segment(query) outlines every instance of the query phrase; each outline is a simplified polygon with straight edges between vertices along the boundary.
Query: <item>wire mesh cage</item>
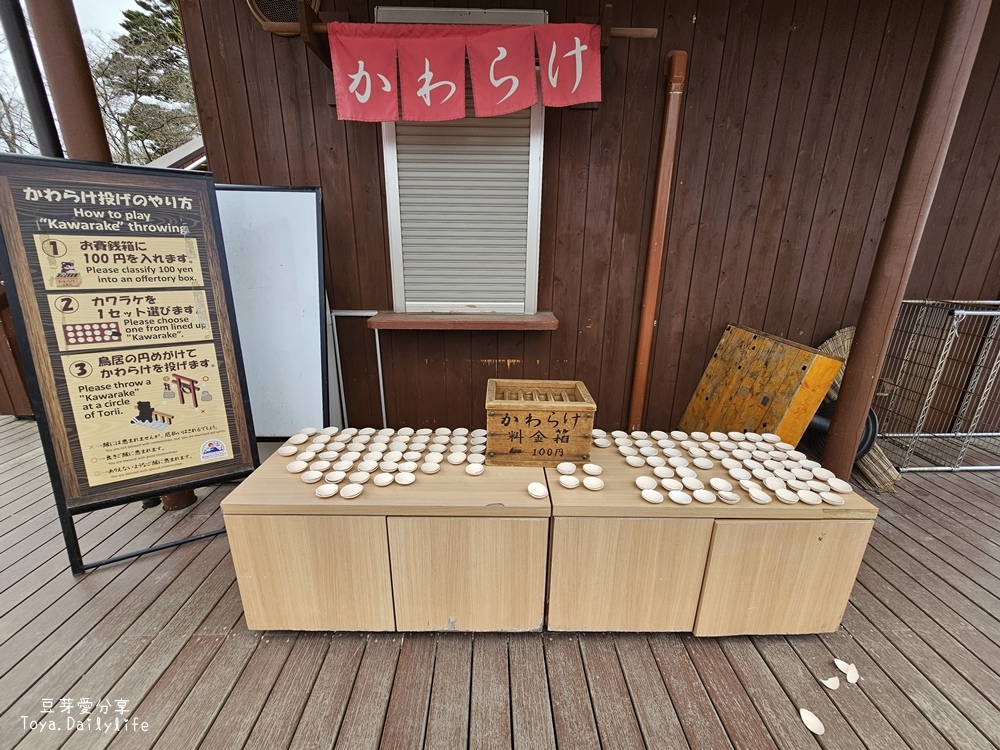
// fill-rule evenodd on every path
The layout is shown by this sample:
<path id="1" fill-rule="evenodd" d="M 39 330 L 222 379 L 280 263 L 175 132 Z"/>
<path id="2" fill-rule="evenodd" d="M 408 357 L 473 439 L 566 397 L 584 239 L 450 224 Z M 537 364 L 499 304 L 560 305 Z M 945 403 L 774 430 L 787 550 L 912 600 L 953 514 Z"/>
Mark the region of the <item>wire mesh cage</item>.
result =
<path id="1" fill-rule="evenodd" d="M 1000 365 L 1000 301 L 904 301 L 897 319 L 873 404 L 880 423 L 879 444 L 900 471 L 1000 470 L 1000 391 L 997 376 Z"/>

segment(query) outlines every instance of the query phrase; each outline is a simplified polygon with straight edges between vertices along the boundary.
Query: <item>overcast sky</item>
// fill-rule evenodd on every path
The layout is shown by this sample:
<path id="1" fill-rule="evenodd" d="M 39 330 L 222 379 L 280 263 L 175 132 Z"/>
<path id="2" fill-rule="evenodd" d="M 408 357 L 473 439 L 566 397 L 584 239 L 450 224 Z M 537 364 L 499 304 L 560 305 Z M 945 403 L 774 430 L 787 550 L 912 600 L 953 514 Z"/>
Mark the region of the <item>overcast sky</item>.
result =
<path id="1" fill-rule="evenodd" d="M 112 36 L 121 32 L 122 10 L 137 8 L 134 0 L 74 0 L 74 4 L 81 29 L 85 36 L 91 31 L 98 31 L 107 36 Z"/>
<path id="2" fill-rule="evenodd" d="M 123 10 L 137 8 L 134 0 L 74 0 L 78 21 L 86 43 L 96 33 L 108 38 L 120 34 L 123 30 L 120 25 L 123 18 L 122 14 Z M 0 58 L 0 64 L 10 67 L 9 56 L 4 49 L 4 53 Z M 24 11 L 26 19 L 28 14 Z"/>

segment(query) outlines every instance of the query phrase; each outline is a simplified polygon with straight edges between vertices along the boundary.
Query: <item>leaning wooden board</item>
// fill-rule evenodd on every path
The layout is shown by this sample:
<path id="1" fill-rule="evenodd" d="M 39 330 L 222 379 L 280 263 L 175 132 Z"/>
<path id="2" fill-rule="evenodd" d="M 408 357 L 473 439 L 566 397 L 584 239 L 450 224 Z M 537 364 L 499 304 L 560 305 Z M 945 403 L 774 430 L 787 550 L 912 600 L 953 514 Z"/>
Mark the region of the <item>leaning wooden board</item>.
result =
<path id="1" fill-rule="evenodd" d="M 686 431 L 743 430 L 775 433 L 788 443 L 798 444 L 844 361 L 813 348 L 738 325 L 728 325 L 679 423 L 679 428 Z"/>
<path id="2" fill-rule="evenodd" d="M 641 475 L 654 476 L 651 467 L 631 468 L 614 448 L 593 448 L 592 461 L 603 467 L 604 490 L 566 489 L 558 483 L 558 471 L 546 469 L 554 516 L 550 556 L 548 627 L 553 630 L 692 631 L 697 635 L 724 635 L 750 633 L 812 633 L 836 630 L 842 617 L 878 510 L 855 493 L 845 493 L 842 506 L 771 503 L 756 505 L 720 465 L 696 472 L 705 485 L 711 477 L 729 478 L 741 500 L 733 506 L 722 503 L 678 505 L 668 500 L 656 505 L 643 500 L 634 480 Z"/>

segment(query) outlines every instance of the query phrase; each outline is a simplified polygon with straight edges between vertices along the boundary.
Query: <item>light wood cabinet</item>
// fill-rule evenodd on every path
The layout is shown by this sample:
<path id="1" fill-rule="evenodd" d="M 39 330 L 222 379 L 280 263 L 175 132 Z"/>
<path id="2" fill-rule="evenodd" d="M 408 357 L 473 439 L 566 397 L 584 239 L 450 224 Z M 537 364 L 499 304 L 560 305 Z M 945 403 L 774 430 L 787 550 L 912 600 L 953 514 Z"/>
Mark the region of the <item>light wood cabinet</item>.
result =
<path id="1" fill-rule="evenodd" d="M 445 462 L 438 475 L 419 475 L 413 486 L 367 486 L 354 500 L 315 498 L 315 488 L 284 470 L 289 459 L 274 455 L 221 503 L 249 627 L 276 630 L 401 630 L 521 631 L 526 630 L 691 631 L 698 635 L 814 633 L 836 630 L 845 610 L 878 510 L 854 493 L 847 494 L 845 505 L 754 504 L 741 489 L 739 504 L 650 504 L 642 499 L 634 479 L 652 470 L 627 466 L 614 449 L 594 449 L 594 461 L 603 466 L 604 490 L 565 489 L 553 469 L 490 466 L 479 478 Z M 536 500 L 526 493 L 528 483 L 547 482 L 551 499 Z M 705 480 L 725 474 L 720 467 L 699 473 Z"/>
<path id="2" fill-rule="evenodd" d="M 487 467 L 484 474 L 475 478 L 445 461 L 437 475 L 418 474 L 413 485 L 378 487 L 369 482 L 355 500 L 315 498 L 315 486 L 284 470 L 290 459 L 274 454 L 226 498 L 222 507 L 249 627 L 256 629 L 326 630 L 471 630 L 496 631 L 541 629 L 544 614 L 550 502 L 529 497 L 527 484 L 546 481 L 542 468 Z"/>
<path id="3" fill-rule="evenodd" d="M 613 631 L 691 631 L 694 624 L 713 525 L 712 519 L 664 519 L 600 517 L 594 518 L 561 517 L 553 519 L 548 629 L 563 631 L 590 630 Z"/>
<path id="4" fill-rule="evenodd" d="M 549 519 L 521 518 L 487 518 L 389 517 L 388 521 L 389 543 L 397 630 L 404 631 L 449 630 L 472 631 L 517 631 L 540 630 L 543 626 Z"/>
<path id="5" fill-rule="evenodd" d="M 698 636 L 749 634 L 795 634 L 831 632 L 840 626 L 874 521 L 854 520 L 819 520 L 759 521 L 720 520 L 716 522 L 694 632 Z"/>
<path id="6" fill-rule="evenodd" d="M 230 515 L 225 520 L 248 627 L 257 630 L 355 630 L 392 631 L 395 627 L 385 519 L 375 516 Z"/>
<path id="7" fill-rule="evenodd" d="M 612 448 L 594 450 L 594 460 L 603 467 L 604 490 L 598 492 L 560 487 L 555 471 L 547 469 L 553 512 L 549 585 L 548 628 L 554 630 L 693 631 L 697 635 L 816 633 L 836 630 L 844 613 L 878 509 L 853 492 L 848 494 L 843 506 L 770 503 L 758 506 L 736 485 L 741 502 L 677 505 L 668 500 L 656 505 L 643 500 L 634 480 L 641 475 L 652 476 L 652 469 L 629 467 Z M 720 467 L 699 472 L 699 478 L 726 477 L 725 471 Z"/>

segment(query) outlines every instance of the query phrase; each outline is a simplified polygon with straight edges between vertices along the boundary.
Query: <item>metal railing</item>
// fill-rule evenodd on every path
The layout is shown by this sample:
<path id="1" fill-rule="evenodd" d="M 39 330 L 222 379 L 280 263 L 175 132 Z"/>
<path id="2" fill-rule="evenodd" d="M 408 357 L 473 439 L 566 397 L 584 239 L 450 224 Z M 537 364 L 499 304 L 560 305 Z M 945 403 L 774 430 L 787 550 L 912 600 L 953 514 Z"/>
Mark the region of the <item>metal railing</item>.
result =
<path id="1" fill-rule="evenodd" d="M 959 471 L 1000 469 L 1000 394 L 996 380 L 1000 364 L 1000 301 L 903 301 L 873 403 L 880 425 L 879 445 L 900 471 Z"/>

